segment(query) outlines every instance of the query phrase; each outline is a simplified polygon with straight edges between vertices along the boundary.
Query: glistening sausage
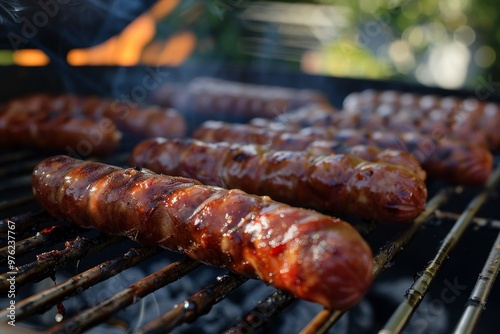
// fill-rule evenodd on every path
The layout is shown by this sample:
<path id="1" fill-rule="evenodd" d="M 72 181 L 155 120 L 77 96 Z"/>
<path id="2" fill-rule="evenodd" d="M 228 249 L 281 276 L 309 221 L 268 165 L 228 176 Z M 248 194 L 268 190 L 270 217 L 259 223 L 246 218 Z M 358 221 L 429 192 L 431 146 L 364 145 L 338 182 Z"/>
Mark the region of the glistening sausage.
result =
<path id="1" fill-rule="evenodd" d="M 371 163 L 349 155 L 335 155 L 317 156 L 305 152 L 275 151 L 263 146 L 249 144 L 243 145 L 221 142 L 212 144 L 190 139 L 176 139 L 170 140 L 158 138 L 143 141 L 134 148 L 131 158 L 131 163 L 148 168 L 159 173 L 195 178 L 206 184 L 231 188 L 237 188 L 253 194 L 267 195 L 275 200 L 298 206 L 306 207 L 336 214 L 356 216 L 375 221 L 406 222 L 418 216 L 424 209 L 427 197 L 427 191 L 424 183 L 413 173 L 402 167 L 379 163 Z"/>
<path id="2" fill-rule="evenodd" d="M 429 177 L 442 179 L 451 183 L 466 185 L 482 185 L 490 175 L 493 167 L 493 156 L 487 149 L 461 141 L 448 139 L 437 140 L 418 133 L 408 133 L 398 134 L 386 131 L 380 131 L 372 132 L 354 129 L 346 129 L 342 130 L 332 127 L 314 127 L 304 128 L 295 133 L 273 130 L 251 126 L 244 124 L 233 124 L 221 122 L 210 121 L 202 124 L 193 132 L 193 137 L 207 142 L 228 141 L 243 143 L 253 143 L 278 147 L 291 140 L 300 140 L 304 142 L 311 143 L 317 140 L 331 140 L 348 145 L 374 145 L 381 148 L 391 148 L 410 152 L 423 167 Z"/>
<path id="3" fill-rule="evenodd" d="M 103 118 L 98 121 L 83 118 L 77 118 L 50 112 L 46 110 L 19 110 L 7 108 L 0 112 L 0 146 L 11 148 L 15 147 L 36 148 L 57 151 L 79 156 L 104 155 L 111 153 L 119 144 L 121 134 L 111 120 L 107 118 Z"/>
<path id="4" fill-rule="evenodd" d="M 224 267 L 243 275 L 261 280 L 298 297 L 322 304 L 329 309 L 346 309 L 355 305 L 366 292 L 372 281 L 373 257 L 369 246 L 352 226 L 340 219 L 273 201 L 268 197 L 260 197 L 247 194 L 239 190 L 230 190 L 204 185 L 192 179 L 155 174 L 147 170 L 134 168 L 124 169 L 100 163 L 82 161 L 63 156 L 55 156 L 40 162 L 34 170 L 32 178 L 34 195 L 45 210 L 55 217 L 68 219 L 82 227 L 95 228 L 105 233 L 126 236 L 140 243 L 159 246 L 184 253 L 194 259 L 216 266 Z"/>

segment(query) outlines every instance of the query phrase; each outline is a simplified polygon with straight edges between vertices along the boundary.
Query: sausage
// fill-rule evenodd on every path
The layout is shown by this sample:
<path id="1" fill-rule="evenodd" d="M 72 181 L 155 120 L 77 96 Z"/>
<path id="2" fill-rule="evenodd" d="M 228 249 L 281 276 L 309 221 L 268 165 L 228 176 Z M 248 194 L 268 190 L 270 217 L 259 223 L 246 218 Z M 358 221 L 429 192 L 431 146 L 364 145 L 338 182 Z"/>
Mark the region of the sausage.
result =
<path id="1" fill-rule="evenodd" d="M 402 111 L 411 113 L 422 119 L 427 118 L 431 126 L 437 121 L 451 124 L 451 128 L 455 133 L 462 134 L 467 133 L 469 137 L 477 132 L 481 132 L 485 133 L 488 140 L 490 148 L 494 150 L 500 147 L 500 134 L 497 129 L 500 128 L 500 107 L 498 103 L 483 101 L 473 98 L 463 98 L 451 96 L 422 95 L 414 93 L 406 93 L 394 91 L 385 91 L 367 90 L 362 92 L 349 94 L 345 99 L 343 105 L 344 110 L 363 114 L 376 112 L 380 113 L 380 110 L 388 111 L 393 115 Z"/>
<path id="2" fill-rule="evenodd" d="M 329 309 L 347 309 L 355 305 L 367 291 L 373 279 L 373 256 L 369 246 L 351 225 L 339 219 L 310 210 L 292 207 L 272 200 L 268 196 L 261 197 L 234 190 L 204 185 L 195 180 L 156 174 L 146 169 L 134 168 L 124 169 L 100 163 L 83 161 L 64 156 L 55 156 L 40 162 L 33 171 L 32 178 L 34 195 L 44 209 L 54 217 L 67 219 L 84 228 L 94 228 L 108 234 L 126 236 L 137 242 L 148 245 L 157 245 L 170 250 L 183 253 L 194 259 L 211 265 L 227 268 L 233 272 L 253 278 L 258 278 L 297 297 L 322 304 Z"/>
<path id="3" fill-rule="evenodd" d="M 413 173 L 402 167 L 378 163 L 371 163 L 349 155 L 337 155 L 317 156 L 303 152 L 277 151 L 258 145 L 241 145 L 222 142 L 212 144 L 190 139 L 178 139 L 170 140 L 158 138 L 141 142 L 133 150 L 130 161 L 131 164 L 145 167 L 159 173 L 195 178 L 203 183 L 228 188 L 237 188 L 249 193 L 269 196 L 275 200 L 293 205 L 300 206 L 343 215 L 358 216 L 368 220 L 394 222 L 407 222 L 418 216 L 424 209 L 427 197 L 427 191 L 424 183 Z"/>
<path id="4" fill-rule="evenodd" d="M 9 148 L 14 147 L 37 148 L 58 151 L 73 155 L 82 156 L 96 155 L 101 156 L 106 155 L 115 150 L 119 143 L 121 134 L 111 120 L 104 118 L 98 121 L 71 117 L 41 109 L 20 109 L 9 107 L 0 112 L 0 146 Z"/>
<path id="5" fill-rule="evenodd" d="M 204 123 L 195 129 L 192 136 L 197 139 L 209 142 L 214 142 L 228 140 L 232 142 L 253 143 L 278 147 L 288 141 L 298 139 L 303 142 L 313 142 L 317 140 L 331 140 L 348 145 L 374 145 L 381 148 L 391 148 L 406 151 L 412 154 L 427 173 L 427 177 L 441 179 L 454 184 L 469 185 L 483 185 L 493 170 L 493 158 L 491 152 L 484 148 L 457 140 L 445 139 L 436 141 L 429 137 L 418 133 L 411 132 L 400 134 L 384 131 L 369 132 L 365 130 L 351 129 L 340 130 L 333 127 L 314 127 L 304 128 L 293 134 L 240 124 L 233 124 L 212 121 Z"/>
<path id="6" fill-rule="evenodd" d="M 269 120 L 261 118 L 254 118 L 248 123 L 252 126 L 261 127 L 274 131 L 287 132 L 281 136 L 285 140 L 273 141 L 270 146 L 272 149 L 281 150 L 300 151 L 305 150 L 310 153 L 316 155 L 341 154 L 347 154 L 372 162 L 380 162 L 402 166 L 410 170 L 423 180 L 426 178 L 426 173 L 422 168 L 417 160 L 408 152 L 390 148 L 386 149 L 381 149 L 373 145 L 358 145 L 350 146 L 330 140 L 323 140 L 313 141 L 303 136 L 292 133 L 300 130 L 300 124 L 304 125 L 307 122 L 324 118 L 327 114 L 321 112 L 322 108 L 305 108 L 313 112 L 308 113 L 309 118 L 304 118 L 302 123 L 299 118 L 295 117 L 295 112 L 280 115 L 277 119 L 283 118 L 287 120 L 293 120 L 292 124 L 288 124 Z M 313 111 L 320 110 L 319 114 Z M 302 112 L 300 118 L 303 117 Z M 320 116 L 319 118 L 314 116 Z"/>
<path id="7" fill-rule="evenodd" d="M 311 142 L 306 148 L 306 151 L 314 155 L 345 154 L 348 154 L 367 161 L 374 162 L 384 163 L 401 166 L 413 172 L 422 180 L 426 180 L 426 173 L 412 154 L 402 150 L 387 148 L 389 149 L 381 149 L 373 145 L 361 145 L 347 146 L 334 141 L 319 140 Z"/>
<path id="8" fill-rule="evenodd" d="M 281 113 L 309 104 L 329 104 L 328 100 L 321 92 L 304 89 L 296 89 L 265 85 L 248 84 L 207 77 L 199 77 L 182 86 L 166 85 L 158 89 L 154 94 L 153 98 L 156 103 L 173 107 L 199 119 L 210 119 L 246 121 L 254 117 L 272 118 Z"/>
<path id="9" fill-rule="evenodd" d="M 146 137 L 154 137 L 158 136 L 167 137 L 176 137 L 185 135 L 187 131 L 187 125 L 183 116 L 173 109 L 158 107 L 160 106 L 145 106 L 129 104 L 123 101 L 113 100 L 91 96 L 86 97 L 72 94 L 62 94 L 54 96 L 43 94 L 38 94 L 13 100 L 8 104 L 7 108 L 14 108 L 18 110 L 23 110 L 27 109 L 40 112 L 42 110 L 78 118 L 89 118 L 94 121 L 98 121 L 104 118 L 108 118 L 114 122 L 116 127 L 123 131 L 127 131 L 139 136 Z"/>
<path id="10" fill-rule="evenodd" d="M 453 116 L 448 116 L 446 111 L 434 110 L 426 114 L 408 107 L 398 107 L 388 104 L 375 106 L 371 112 L 364 112 L 357 110 L 346 112 L 333 112 L 329 109 L 321 106 L 307 106 L 285 114 L 280 115 L 271 122 L 260 119 L 251 119 L 250 124 L 257 126 L 265 126 L 275 129 L 288 128 L 289 131 L 295 131 L 303 127 L 320 126 L 332 126 L 343 129 L 347 128 L 362 129 L 373 131 L 379 131 L 385 129 L 398 133 L 409 132 L 417 132 L 435 137 L 441 137 L 446 136 L 447 138 L 465 140 L 470 143 L 488 148 L 492 145 L 490 136 L 487 132 L 468 122 Z"/>

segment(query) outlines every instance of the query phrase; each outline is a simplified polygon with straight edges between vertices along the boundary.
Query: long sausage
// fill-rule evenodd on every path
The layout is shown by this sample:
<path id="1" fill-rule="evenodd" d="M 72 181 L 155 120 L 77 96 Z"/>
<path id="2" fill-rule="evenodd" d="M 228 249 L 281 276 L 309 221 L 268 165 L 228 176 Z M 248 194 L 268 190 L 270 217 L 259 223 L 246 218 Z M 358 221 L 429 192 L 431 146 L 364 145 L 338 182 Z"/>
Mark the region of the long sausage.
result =
<path id="1" fill-rule="evenodd" d="M 22 147 L 29 148 L 37 148 L 62 152 L 76 156 L 106 155 L 115 150 L 119 143 L 121 137 L 121 133 L 110 119 L 104 117 L 98 121 L 85 118 L 77 118 L 50 112 L 46 110 L 18 110 L 14 108 L 5 108 L 0 113 L 0 146 L 10 148 Z"/>
<path id="2" fill-rule="evenodd" d="M 294 119 L 292 123 L 282 123 L 279 116 L 276 122 L 260 118 L 255 118 L 251 120 L 249 124 L 256 127 L 263 127 L 272 131 L 285 132 L 283 140 L 273 141 L 267 143 L 270 148 L 278 150 L 301 151 L 306 151 L 312 154 L 318 155 L 341 154 L 347 154 L 372 162 L 380 162 L 402 166 L 410 170 L 423 180 L 426 178 L 426 173 L 412 154 L 408 152 L 391 148 L 381 149 L 374 145 L 347 145 L 331 140 L 318 140 L 313 141 L 299 134 L 292 133 L 300 131 L 302 125 L 311 122 L 317 121 L 330 113 L 326 114 L 322 113 L 323 108 L 315 108 L 305 108 L 312 111 L 308 116 L 302 119 L 303 114 L 301 113 L 300 119 L 296 117 L 296 111 L 281 115 L 288 120 Z M 226 141 L 230 142 L 232 141 L 229 137 Z M 313 111 L 318 110 L 318 112 Z"/>
<path id="3" fill-rule="evenodd" d="M 9 101 L 5 108 L 8 110 L 14 110 L 17 112 L 24 112 L 29 111 L 33 113 L 40 112 L 47 112 L 75 118 L 88 118 L 96 122 L 104 118 L 111 119 L 120 130 L 127 131 L 140 136 L 147 137 L 163 136 L 164 137 L 176 137 L 185 135 L 187 131 L 187 125 L 183 116 L 173 109 L 163 108 L 156 106 L 146 106 L 130 104 L 122 101 L 114 100 L 92 96 L 82 96 L 71 94 L 47 95 L 49 94 L 36 94 Z"/>
<path id="4" fill-rule="evenodd" d="M 322 304 L 329 309 L 346 309 L 355 305 L 366 292 L 372 282 L 373 257 L 369 246 L 352 226 L 340 219 L 273 201 L 269 198 L 250 195 L 239 190 L 230 190 L 204 185 L 192 179 L 159 175 L 147 170 L 135 168 L 124 169 L 99 163 L 82 161 L 63 156 L 56 156 L 43 161 L 35 167 L 32 178 L 34 195 L 45 210 L 55 217 L 68 219 L 84 228 L 95 228 L 105 233 L 116 235 L 124 235 L 140 243 L 159 246 L 175 251 L 184 253 L 194 259 L 216 266 L 224 267 L 248 277 L 259 278 L 265 282 L 301 298 Z"/>
<path id="5" fill-rule="evenodd" d="M 368 90 L 360 92 L 352 93 L 345 98 L 343 106 L 346 111 L 366 114 L 384 112 L 394 115 L 402 112 L 410 112 L 417 117 L 421 119 L 428 119 L 431 127 L 437 122 L 451 124 L 451 128 L 463 136 L 466 132 L 468 137 L 477 132 L 482 132 L 486 134 L 491 149 L 496 149 L 500 147 L 500 133 L 498 130 L 500 127 L 500 104 L 492 102 L 484 101 L 472 97 L 466 98 L 451 96 L 423 95 L 415 93 L 407 93 L 395 91 L 385 91 Z"/>
<path id="6" fill-rule="evenodd" d="M 493 156 L 487 149 L 464 142 L 450 139 L 436 140 L 418 133 L 408 133 L 398 134 L 387 131 L 372 132 L 354 129 L 339 130 L 333 127 L 316 127 L 304 128 L 296 133 L 290 133 L 251 126 L 244 124 L 233 124 L 211 121 L 201 124 L 193 133 L 194 138 L 210 142 L 227 141 L 243 143 L 253 143 L 278 147 L 285 142 L 298 139 L 303 142 L 311 143 L 317 140 L 331 140 L 348 145 L 373 145 L 383 148 L 392 148 L 412 153 L 422 166 L 429 177 L 442 179 L 455 184 L 470 185 L 483 185 L 491 173 L 493 165 Z"/>
<path id="7" fill-rule="evenodd" d="M 272 118 L 280 114 L 308 104 L 329 104 L 327 99 L 321 92 L 305 89 L 296 89 L 274 86 L 243 83 L 208 77 L 200 77 L 194 79 L 184 86 L 177 86 L 170 84 L 160 88 L 156 91 L 153 98 L 156 103 L 169 106 L 202 119 L 232 120 L 245 121 L 254 117 Z"/>
<path id="8" fill-rule="evenodd" d="M 413 173 L 402 167 L 378 163 L 371 163 L 349 155 L 334 155 L 318 156 L 303 152 L 277 151 L 258 145 L 243 145 L 221 142 L 212 144 L 190 139 L 178 139 L 170 140 L 159 138 L 142 141 L 134 149 L 131 156 L 131 164 L 142 166 L 159 173 L 195 178 L 206 184 L 230 188 L 237 188 L 253 194 L 269 196 L 275 200 L 293 205 L 311 208 L 335 214 L 357 216 L 374 221 L 407 222 L 419 215 L 424 209 L 427 197 L 427 191 L 424 183 Z"/>

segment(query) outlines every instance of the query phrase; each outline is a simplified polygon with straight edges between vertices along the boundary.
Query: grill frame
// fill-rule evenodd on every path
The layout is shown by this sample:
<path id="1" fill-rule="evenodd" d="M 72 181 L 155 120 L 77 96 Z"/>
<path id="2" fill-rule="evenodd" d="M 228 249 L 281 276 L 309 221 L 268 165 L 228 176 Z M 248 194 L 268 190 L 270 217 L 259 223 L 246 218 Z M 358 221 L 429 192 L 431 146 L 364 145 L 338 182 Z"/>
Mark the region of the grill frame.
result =
<path id="1" fill-rule="evenodd" d="M 375 265 L 375 272 L 378 276 L 375 283 L 389 272 L 394 261 L 399 261 L 400 253 L 404 255 L 407 247 L 415 247 L 414 239 L 423 234 L 425 229 L 432 229 L 436 220 L 457 221 L 451 229 L 451 236 L 441 238 L 445 246 L 452 239 L 450 250 L 469 235 L 472 229 L 497 231 L 499 216 L 494 214 L 494 209 L 479 210 L 485 212 L 484 219 L 475 215 L 469 216 L 469 210 L 450 210 L 445 206 L 456 201 L 452 207 L 465 207 L 470 200 L 485 190 L 481 187 L 464 189 L 448 187 L 438 182 L 433 182 L 429 187 L 431 196 L 426 211 L 413 223 L 403 227 L 386 225 L 376 228 L 376 234 L 386 230 L 391 237 L 369 234 L 367 238 L 374 249 L 381 248 L 376 252 Z M 285 71 L 265 71 L 261 69 L 221 68 L 216 66 L 202 67 L 167 68 L 154 69 L 168 74 L 163 82 L 185 82 L 199 75 L 211 75 L 226 79 L 255 83 L 271 84 L 299 88 L 309 88 L 322 90 L 338 108 L 341 100 L 350 92 L 367 88 L 388 89 L 396 87 L 400 90 L 443 95 L 454 95 L 463 97 L 473 95 L 471 91 L 451 91 L 402 83 L 312 76 Z M 72 68 L 70 76 L 79 77 L 85 72 L 89 82 L 94 82 L 100 78 L 103 83 L 94 88 L 74 81 L 73 87 L 68 91 L 83 94 L 98 94 L 102 96 L 117 97 L 117 91 L 132 92 L 143 77 L 153 70 L 144 67 L 124 68 Z M 34 92 L 39 92 L 42 87 L 44 92 L 68 92 L 67 86 L 68 78 L 58 69 L 61 78 L 54 78 L 47 84 L 41 84 L 51 68 L 39 68 L 29 69 L 12 67 L 4 70 L 14 73 L 15 83 L 9 87 L 11 92 L 0 92 L 1 100 Z M 25 173 L 21 173 L 11 179 L 20 157 L 22 162 L 27 158 L 26 170 L 37 160 L 41 160 L 42 155 L 28 151 L 18 153 L 8 152 L 0 160 L 0 186 L 16 195 L 29 188 L 29 179 Z M 252 320 L 256 316 L 266 320 L 274 314 L 282 311 L 286 313 L 284 307 L 291 303 L 291 297 L 278 293 L 265 301 L 263 306 L 255 305 L 255 309 L 238 319 L 233 319 L 234 326 L 228 329 L 226 333 L 238 333 L 253 327 Z M 32 197 L 27 195 L 0 203 L 0 212 L 3 218 L 37 209 Z M 339 312 L 321 311 L 302 329 L 302 333 L 326 333 L 331 325 L 343 315 Z M 407 299 L 401 294 L 401 307 L 405 311 L 397 311 L 379 329 L 386 328 L 390 332 L 400 330 L 401 319 L 408 317 Z M 110 163 L 124 165 L 125 158 L 134 140 L 116 154 L 104 161 Z M 412 275 L 426 267 L 424 263 L 410 266 Z M 34 221 L 27 218 L 26 229 L 31 234 L 41 231 L 29 225 Z M 498 185 L 490 189 L 486 187 L 489 196 L 500 189 Z M 453 224 L 445 222 L 439 228 L 446 230 Z M 436 272 L 438 276 L 433 278 L 437 281 L 447 282 Z M 490 253 L 486 252 L 479 262 L 483 263 Z M 494 162 L 498 169 L 500 159 L 497 154 Z M 491 96 L 489 100 L 500 101 L 499 96 Z M 117 80 L 125 77 L 129 79 L 119 83 L 117 88 Z M 419 285 L 424 276 L 420 276 L 414 285 Z M 51 242 L 38 241 L 44 247 Z M 431 260 L 434 257 L 425 255 L 421 258 Z M 0 232 L 5 233 L 5 229 L 0 222 Z M 498 287 L 491 292 L 498 296 Z M 444 287 L 429 287 L 438 291 Z M 50 329 L 55 333 L 61 326 Z M 31 84 L 26 85 L 26 81 L 29 76 Z M 468 287 L 476 282 L 469 282 Z M 462 237 L 456 239 L 457 233 Z M 444 211 L 439 211 L 442 205 Z M 6 316 L 3 311 L 2 319 Z"/>

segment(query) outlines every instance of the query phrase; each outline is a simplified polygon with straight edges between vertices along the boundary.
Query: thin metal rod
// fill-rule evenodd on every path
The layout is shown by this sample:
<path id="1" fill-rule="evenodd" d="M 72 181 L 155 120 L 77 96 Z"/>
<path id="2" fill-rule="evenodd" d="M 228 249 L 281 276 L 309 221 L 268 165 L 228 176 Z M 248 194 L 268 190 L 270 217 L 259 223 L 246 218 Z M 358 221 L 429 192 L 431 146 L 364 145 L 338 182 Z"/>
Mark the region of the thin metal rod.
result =
<path id="1" fill-rule="evenodd" d="M 15 162 L 31 157 L 35 156 L 34 155 L 33 151 L 29 151 L 28 150 L 24 151 L 19 151 L 15 152 L 9 151 L 7 153 L 3 153 L 0 157 L 0 165 Z"/>
<path id="2" fill-rule="evenodd" d="M 70 330 L 78 329 L 79 333 L 104 321 L 120 310 L 134 303 L 138 302 L 141 298 L 158 289 L 166 285 L 179 279 L 200 265 L 200 263 L 188 258 L 183 258 L 148 276 L 140 280 L 134 284 L 96 305 L 81 312 L 77 315 L 56 325 L 48 330 L 49 333 L 55 333 L 66 334 Z"/>
<path id="3" fill-rule="evenodd" d="M 472 334 L 476 326 L 482 312 L 485 308 L 488 297 L 494 284 L 500 270 L 500 232 L 497 237 L 476 283 L 467 303 L 467 306 L 461 318 L 454 331 L 455 334 Z"/>
<path id="4" fill-rule="evenodd" d="M 0 220 L 0 233 L 5 233 L 13 227 L 17 235 L 28 230 L 36 230 L 40 224 L 50 221 L 56 221 L 56 219 L 52 217 L 44 211 L 40 211 L 35 213 L 32 212 L 24 213 L 20 215 Z"/>
<path id="5" fill-rule="evenodd" d="M 10 178 L 2 181 L 0 185 L 0 191 L 5 191 L 14 189 L 22 187 L 27 187 L 31 185 L 31 175 L 24 175 L 26 176 L 22 176 L 14 178 Z"/>
<path id="6" fill-rule="evenodd" d="M 70 224 L 71 225 L 55 226 L 49 228 L 45 228 L 34 236 L 16 242 L 14 246 L 16 258 L 20 259 L 20 257 L 31 251 L 38 249 L 45 246 L 50 246 L 67 238 L 74 238 L 78 234 L 82 234 L 88 230 L 75 226 L 77 225 Z M 5 262 L 9 254 L 9 247 L 7 246 L 0 249 L 0 263 Z"/>
<path id="7" fill-rule="evenodd" d="M 500 220 L 491 219 L 489 218 L 477 217 L 473 217 L 471 221 L 471 222 L 480 227 L 488 227 L 496 229 L 500 229 Z M 441 219 L 445 219 L 455 221 L 459 218 L 460 215 L 456 213 L 450 212 L 445 212 L 438 210 L 437 210 L 435 214 L 436 218 Z"/>
<path id="8" fill-rule="evenodd" d="M 34 195 L 30 193 L 22 196 L 17 197 L 17 198 L 5 201 L 0 201 L 0 211 L 3 210 L 10 209 L 20 205 L 35 201 Z"/>
<path id="9" fill-rule="evenodd" d="M 376 277 L 382 272 L 389 267 L 391 262 L 397 255 L 401 253 L 406 246 L 413 238 L 420 229 L 424 222 L 426 222 L 440 206 L 447 202 L 454 190 L 449 188 L 443 189 L 430 200 L 428 202 L 424 211 L 412 222 L 408 228 L 399 234 L 379 250 L 374 259 L 374 269 L 373 276 Z M 332 311 L 324 309 L 318 313 L 316 317 L 305 327 L 302 329 L 301 334 L 324 334 L 337 322 L 344 313 L 340 311 Z"/>
<path id="10" fill-rule="evenodd" d="M 90 240 L 85 238 L 77 237 L 74 241 L 66 242 L 64 250 L 56 250 L 38 255 L 37 260 L 17 268 L 10 268 L 8 273 L 0 275 L 0 293 L 5 293 L 9 288 L 9 281 L 6 280 L 11 276 L 15 276 L 16 287 L 20 287 L 28 282 L 36 280 L 37 281 L 41 280 L 54 274 L 55 270 L 66 266 L 71 263 L 80 259 L 89 254 L 97 252 L 104 248 L 117 243 L 124 239 L 116 237 L 101 236 Z"/>
<path id="11" fill-rule="evenodd" d="M 68 279 L 48 289 L 46 289 L 30 297 L 16 303 L 16 320 L 22 320 L 36 313 L 41 313 L 56 304 L 71 296 L 82 292 L 92 286 L 107 279 L 160 253 L 164 249 L 146 247 L 148 248 L 133 248 L 123 255 L 98 265 Z M 8 311 L 0 312 L 0 319 L 6 319 Z"/>
<path id="12" fill-rule="evenodd" d="M 416 308 L 424 297 L 428 290 L 432 282 L 453 249 L 465 231 L 475 214 L 486 201 L 500 179 L 500 168 L 497 168 L 488 181 L 485 187 L 479 194 L 475 196 L 461 215 L 444 239 L 440 248 L 432 261 L 429 262 L 422 274 L 413 284 L 407 292 L 404 299 L 395 311 L 379 334 L 399 333 L 403 328 Z"/>
<path id="13" fill-rule="evenodd" d="M 3 165 L 0 169 L 0 177 L 9 176 L 11 176 L 15 174 L 19 174 L 29 172 L 31 172 L 33 169 L 41 160 L 39 157 L 38 159 L 34 159 L 18 162 L 4 166 Z"/>
<path id="14" fill-rule="evenodd" d="M 264 300 L 258 303 L 258 305 L 249 312 L 242 318 L 225 331 L 224 334 L 247 334 L 254 333 L 268 323 L 269 319 L 274 315 L 278 314 L 296 300 L 293 296 L 281 290 L 276 290 Z"/>
<path id="15" fill-rule="evenodd" d="M 213 305 L 217 303 L 228 295 L 232 291 L 248 280 L 248 278 L 232 273 L 217 277 L 217 282 L 203 289 L 184 301 L 175 305 L 168 312 L 135 331 L 134 334 L 151 334 L 155 333 L 160 334 L 169 332 L 176 327 L 187 322 L 191 322 L 210 311 Z"/>

